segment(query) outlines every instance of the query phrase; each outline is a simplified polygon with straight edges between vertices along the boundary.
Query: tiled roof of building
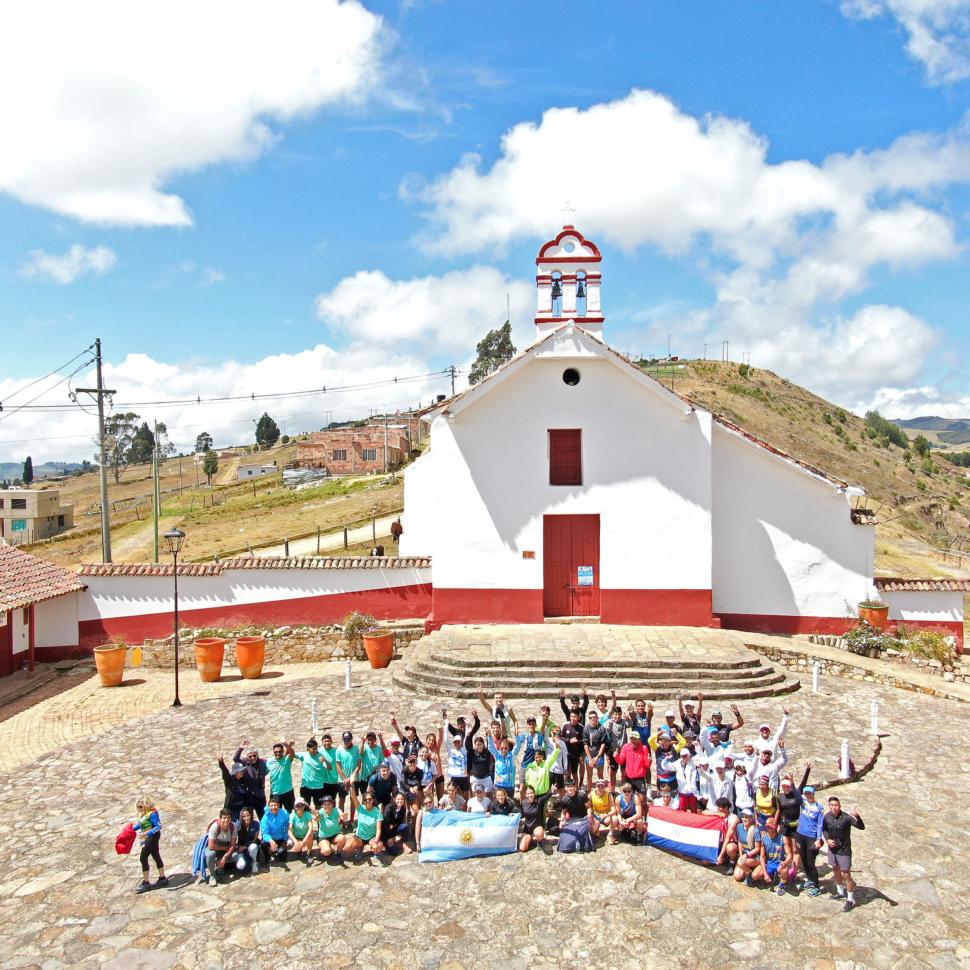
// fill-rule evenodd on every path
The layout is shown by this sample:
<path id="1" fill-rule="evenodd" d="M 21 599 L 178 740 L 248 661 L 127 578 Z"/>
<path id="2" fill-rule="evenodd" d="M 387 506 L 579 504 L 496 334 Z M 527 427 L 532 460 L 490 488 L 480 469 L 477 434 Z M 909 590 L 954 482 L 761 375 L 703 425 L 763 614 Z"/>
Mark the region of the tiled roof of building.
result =
<path id="1" fill-rule="evenodd" d="M 219 575 L 225 570 L 248 569 L 347 569 L 430 568 L 431 557 L 242 557 L 226 559 L 216 563 L 179 563 L 178 576 L 208 576 Z M 79 574 L 85 576 L 174 576 L 173 564 L 133 563 L 94 563 L 84 565 Z"/>
<path id="2" fill-rule="evenodd" d="M 878 520 L 875 514 L 871 509 L 859 508 L 851 509 L 851 519 L 854 524 L 867 525 L 878 525 Z"/>
<path id="3" fill-rule="evenodd" d="M 913 579 L 886 577 L 875 577 L 875 585 L 878 591 L 937 591 L 970 592 L 970 579 Z"/>
<path id="4" fill-rule="evenodd" d="M 10 611 L 86 589 L 76 573 L 20 550 L 0 540 L 0 611 Z"/>

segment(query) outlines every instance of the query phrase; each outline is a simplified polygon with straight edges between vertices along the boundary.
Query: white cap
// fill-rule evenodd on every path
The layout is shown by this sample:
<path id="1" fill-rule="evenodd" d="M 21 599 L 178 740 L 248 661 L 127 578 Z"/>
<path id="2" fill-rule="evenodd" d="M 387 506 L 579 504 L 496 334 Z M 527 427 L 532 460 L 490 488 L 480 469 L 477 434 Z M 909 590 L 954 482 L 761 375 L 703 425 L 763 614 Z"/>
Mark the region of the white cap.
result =
<path id="1" fill-rule="evenodd" d="M 677 717 L 675 713 L 672 709 L 668 709 L 665 714 L 665 718 L 673 717 Z"/>

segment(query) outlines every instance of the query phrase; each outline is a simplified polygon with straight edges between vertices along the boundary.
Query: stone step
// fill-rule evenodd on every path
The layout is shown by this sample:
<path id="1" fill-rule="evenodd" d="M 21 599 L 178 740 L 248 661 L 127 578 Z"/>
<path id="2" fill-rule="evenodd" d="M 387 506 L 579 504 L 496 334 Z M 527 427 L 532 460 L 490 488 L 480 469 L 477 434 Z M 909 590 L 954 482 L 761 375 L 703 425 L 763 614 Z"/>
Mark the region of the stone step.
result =
<path id="1" fill-rule="evenodd" d="M 692 657 L 681 660 L 675 658 L 631 662 L 626 658 L 620 661 L 599 660 L 592 662 L 577 658 L 565 659 L 525 658 L 520 663 L 509 659 L 479 661 L 444 651 L 431 649 L 414 654 L 416 662 L 430 663 L 438 667 L 448 667 L 467 672 L 470 677 L 473 671 L 480 671 L 483 676 L 495 676 L 535 669 L 559 671 L 564 676 L 575 670 L 575 675 L 606 676 L 612 671 L 625 670 L 639 676 L 649 677 L 657 673 L 689 671 L 699 676 L 719 677 L 724 676 L 742 677 L 755 675 L 765 664 L 759 656 L 735 662 L 723 661 L 695 661 Z"/>
<path id="2" fill-rule="evenodd" d="M 600 616 L 564 616 L 560 617 L 544 617 L 543 624 L 561 625 L 584 624 L 600 624 L 601 620 Z"/>

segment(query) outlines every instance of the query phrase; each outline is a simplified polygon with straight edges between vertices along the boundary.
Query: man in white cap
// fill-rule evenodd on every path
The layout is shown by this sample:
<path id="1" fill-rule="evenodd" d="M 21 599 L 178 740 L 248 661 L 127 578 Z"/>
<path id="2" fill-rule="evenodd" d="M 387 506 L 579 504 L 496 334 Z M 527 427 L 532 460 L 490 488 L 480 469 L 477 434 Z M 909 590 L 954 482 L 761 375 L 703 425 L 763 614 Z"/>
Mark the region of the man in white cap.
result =
<path id="1" fill-rule="evenodd" d="M 761 724 L 759 730 L 759 735 L 754 742 L 754 746 L 760 754 L 765 750 L 769 750 L 773 758 L 774 757 L 779 741 L 786 733 L 789 723 L 790 717 L 788 708 L 784 706 L 782 720 L 776 733 L 772 737 L 770 724 L 765 723 Z"/>
<path id="2" fill-rule="evenodd" d="M 665 719 L 664 724 L 657 728 L 657 736 L 665 734 L 674 742 L 679 738 L 682 740 L 676 720 L 676 715 L 673 709 L 668 709 L 665 713 L 664 717 Z"/>
<path id="3" fill-rule="evenodd" d="M 766 749 L 762 752 L 761 757 L 756 767 L 753 782 L 757 783 L 761 777 L 767 777 L 770 789 L 776 792 L 780 789 L 779 778 L 780 770 L 788 763 L 788 757 L 784 740 L 780 738 L 779 745 L 780 753 L 777 758 L 772 759 L 772 754 L 770 750 Z"/>

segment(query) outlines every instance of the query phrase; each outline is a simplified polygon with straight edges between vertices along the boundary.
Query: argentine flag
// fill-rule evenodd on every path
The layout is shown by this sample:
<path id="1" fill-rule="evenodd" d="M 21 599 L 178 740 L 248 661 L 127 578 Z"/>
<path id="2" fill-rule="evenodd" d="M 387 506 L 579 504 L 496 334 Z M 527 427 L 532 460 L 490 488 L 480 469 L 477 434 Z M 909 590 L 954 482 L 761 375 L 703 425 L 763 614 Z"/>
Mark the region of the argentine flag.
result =
<path id="1" fill-rule="evenodd" d="M 482 814 L 430 809 L 425 811 L 422 822 L 421 847 L 420 858 L 422 862 L 437 862 L 455 860 L 479 856 L 504 854 L 516 852 L 520 815 L 500 816 L 486 816 Z"/>
<path id="2" fill-rule="evenodd" d="M 647 844 L 687 855 L 712 863 L 717 862 L 724 822 L 719 816 L 709 816 L 655 806 L 649 808 Z"/>

